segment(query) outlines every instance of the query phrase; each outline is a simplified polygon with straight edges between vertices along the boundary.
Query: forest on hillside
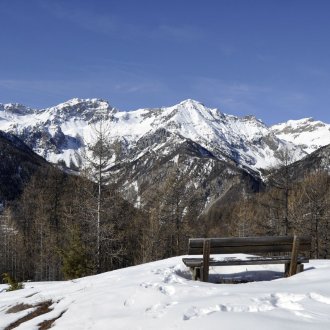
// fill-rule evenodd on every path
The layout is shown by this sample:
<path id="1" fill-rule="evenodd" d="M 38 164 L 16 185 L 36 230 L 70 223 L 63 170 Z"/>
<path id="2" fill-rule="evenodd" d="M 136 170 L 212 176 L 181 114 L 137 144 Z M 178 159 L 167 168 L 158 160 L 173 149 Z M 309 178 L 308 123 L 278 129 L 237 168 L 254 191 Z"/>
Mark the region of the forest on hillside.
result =
<path id="1" fill-rule="evenodd" d="M 103 272 L 187 253 L 188 237 L 214 237 L 276 235 L 290 235 L 294 234 L 312 236 L 311 258 L 330 258 L 330 174 L 316 165 L 312 170 L 297 173 L 297 167 L 286 162 L 280 168 L 269 173 L 265 187 L 257 192 L 250 191 L 242 192 L 244 188 L 227 198 L 205 207 L 205 200 L 199 185 L 191 185 L 189 174 L 178 163 L 168 162 L 165 173 L 160 177 L 156 167 L 152 180 L 152 188 L 141 186 L 139 200 L 133 205 L 122 196 L 120 184 L 116 183 L 116 173 L 108 169 L 115 148 L 110 143 L 105 129 L 100 126 L 95 143 L 89 145 L 90 156 L 86 156 L 86 165 L 78 175 L 73 175 L 49 164 L 40 166 L 22 188 L 19 197 L 7 203 L 0 217 L 0 274 L 7 273 L 19 280 L 32 280 L 36 281 L 70 279 Z"/>
<path id="2" fill-rule="evenodd" d="M 52 167 L 47 167 L 39 170 L 27 184 L 20 198 L 7 205 L 1 217 L 0 273 L 8 273 L 20 280 L 56 280 L 80 277 L 178 255 L 185 254 L 189 237 L 249 236 L 268 235 L 288 235 L 295 234 L 312 236 L 312 245 L 311 258 L 330 258 L 329 224 L 330 218 L 330 177 L 326 171 L 316 171 L 298 180 L 292 180 L 282 171 L 272 176 L 263 192 L 247 195 L 240 199 L 217 205 L 201 213 L 198 207 L 198 188 L 194 191 L 187 191 L 186 181 L 190 177 L 181 177 L 174 171 L 165 181 L 159 182 L 158 187 L 151 196 L 144 196 L 144 204 L 134 206 L 122 198 L 118 188 L 104 179 L 91 181 L 87 175 L 73 176 Z"/>

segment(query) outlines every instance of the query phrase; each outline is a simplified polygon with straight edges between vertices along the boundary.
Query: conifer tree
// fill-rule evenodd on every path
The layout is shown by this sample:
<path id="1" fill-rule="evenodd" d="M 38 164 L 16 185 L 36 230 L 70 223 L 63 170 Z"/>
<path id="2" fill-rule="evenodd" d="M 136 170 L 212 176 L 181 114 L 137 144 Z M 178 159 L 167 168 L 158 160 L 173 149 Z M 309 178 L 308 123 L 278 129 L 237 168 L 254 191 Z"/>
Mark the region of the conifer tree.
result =
<path id="1" fill-rule="evenodd" d="M 89 260 L 88 255 L 86 248 L 81 239 L 81 235 L 79 230 L 76 226 L 69 231 L 69 237 L 68 246 L 60 251 L 62 258 L 62 264 L 63 262 L 62 271 L 65 279 L 72 279 L 81 277 L 86 276 L 92 274 L 93 267 L 92 266 L 92 262 Z"/>

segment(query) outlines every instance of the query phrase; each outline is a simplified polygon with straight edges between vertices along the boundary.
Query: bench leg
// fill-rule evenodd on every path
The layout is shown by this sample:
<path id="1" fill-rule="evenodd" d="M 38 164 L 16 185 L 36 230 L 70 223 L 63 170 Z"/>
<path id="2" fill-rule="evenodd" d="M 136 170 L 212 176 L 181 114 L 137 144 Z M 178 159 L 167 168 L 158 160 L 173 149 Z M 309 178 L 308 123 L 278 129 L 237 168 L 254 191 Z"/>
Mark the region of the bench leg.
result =
<path id="1" fill-rule="evenodd" d="M 200 281 L 207 282 L 208 282 L 209 274 L 209 266 L 205 266 L 203 265 L 200 269 Z"/>
<path id="2" fill-rule="evenodd" d="M 201 275 L 201 268 L 199 267 L 195 267 L 193 268 L 192 269 L 192 278 L 193 280 L 197 280 L 200 279 Z"/>
<path id="3" fill-rule="evenodd" d="M 289 277 L 290 267 L 290 263 L 285 263 L 285 267 L 284 274 L 285 277 Z M 297 263 L 297 267 L 296 274 L 304 271 L 304 264 L 299 263 L 298 265 Z"/>
<path id="4" fill-rule="evenodd" d="M 288 277 L 289 276 L 290 264 L 291 263 L 285 263 L 284 266 L 284 277 Z"/>
<path id="5" fill-rule="evenodd" d="M 299 239 L 295 234 L 293 241 L 291 256 L 291 260 L 290 265 L 288 277 L 296 274 L 297 272 L 297 262 L 299 246 L 300 242 L 299 243 Z"/>
<path id="6" fill-rule="evenodd" d="M 210 253 L 210 249 L 211 243 L 210 239 L 205 239 L 203 243 L 203 266 L 201 270 L 201 281 L 208 282 L 209 272 L 209 267 Z"/>
<path id="7" fill-rule="evenodd" d="M 297 267 L 297 272 L 295 273 L 299 273 L 304 271 L 304 264 L 298 264 Z"/>

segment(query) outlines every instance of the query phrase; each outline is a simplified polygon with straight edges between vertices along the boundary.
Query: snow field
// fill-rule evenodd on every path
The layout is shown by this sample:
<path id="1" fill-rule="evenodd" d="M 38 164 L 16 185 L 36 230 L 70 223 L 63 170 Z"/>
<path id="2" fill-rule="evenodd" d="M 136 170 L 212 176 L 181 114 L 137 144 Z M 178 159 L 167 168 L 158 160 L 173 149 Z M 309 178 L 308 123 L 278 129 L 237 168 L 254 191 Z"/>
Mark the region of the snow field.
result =
<path id="1" fill-rule="evenodd" d="M 218 329 L 222 327 L 226 329 L 330 329 L 330 284 L 328 279 L 330 268 L 330 261 L 313 261 L 305 265 L 306 271 L 290 278 L 281 278 L 271 281 L 262 281 L 239 284 L 227 284 L 205 283 L 192 281 L 188 270 L 183 264 L 180 256 L 164 260 L 70 281 L 56 282 L 26 283 L 23 290 L 12 292 L 3 292 L 6 286 L 0 284 L 0 329 L 4 329 L 8 325 L 31 311 L 27 310 L 16 313 L 5 313 L 9 308 L 19 303 L 34 305 L 44 301 L 53 300 L 53 311 L 21 324 L 17 329 L 38 329 L 37 325 L 44 320 L 54 318 L 65 312 L 54 324 L 55 329 L 191 329 Z M 283 267 L 280 264 L 254 267 L 219 267 L 210 270 L 215 279 L 223 276 L 241 278 L 247 275 L 259 274 L 259 280 L 273 272 L 275 279 Z"/>

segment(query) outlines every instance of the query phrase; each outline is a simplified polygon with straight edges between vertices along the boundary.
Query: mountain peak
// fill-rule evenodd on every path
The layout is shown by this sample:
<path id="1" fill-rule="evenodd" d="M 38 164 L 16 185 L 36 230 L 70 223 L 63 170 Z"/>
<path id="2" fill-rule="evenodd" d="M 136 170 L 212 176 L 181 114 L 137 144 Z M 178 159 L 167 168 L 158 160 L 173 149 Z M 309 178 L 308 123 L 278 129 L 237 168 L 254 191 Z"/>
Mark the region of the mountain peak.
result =
<path id="1" fill-rule="evenodd" d="M 197 106 L 202 106 L 200 105 L 204 106 L 205 105 L 200 102 L 192 99 L 187 99 L 182 101 L 178 104 L 184 106 L 192 106 L 196 107 Z"/>
<path id="2" fill-rule="evenodd" d="M 215 120 L 215 118 L 220 118 L 218 117 L 222 115 L 219 110 L 215 108 L 211 108 L 207 107 L 202 103 L 198 101 L 191 99 L 187 99 L 170 108 L 173 108 L 179 110 L 184 110 L 184 112 L 188 112 L 190 116 L 195 116 L 193 115 L 201 116 L 209 120 Z"/>
<path id="3" fill-rule="evenodd" d="M 247 115 L 243 117 L 242 120 L 246 122 L 250 122 L 252 124 L 254 123 L 258 125 L 266 126 L 264 122 L 260 119 L 259 120 L 256 116 L 252 115 Z"/>
<path id="4" fill-rule="evenodd" d="M 249 121 L 257 121 L 257 118 L 253 115 L 247 115 L 242 118 Z"/>
<path id="5" fill-rule="evenodd" d="M 43 110 L 63 120 L 67 120 L 71 118 L 82 118 L 89 121 L 95 116 L 107 116 L 111 113 L 115 113 L 117 111 L 106 100 L 93 98 L 94 99 L 86 99 L 74 98 L 62 103 L 57 105 Z"/>
<path id="6" fill-rule="evenodd" d="M 330 143 L 330 125 L 325 123 L 321 121 L 315 120 L 310 117 L 297 120 L 290 120 L 286 122 L 276 125 L 272 125 L 271 129 L 278 137 L 282 139 L 293 143 L 301 146 L 309 153 L 310 153 L 321 147 Z"/>
<path id="7" fill-rule="evenodd" d="M 293 133 L 310 132 L 316 129 L 318 129 L 322 127 L 328 127 L 329 130 L 329 125 L 323 122 L 315 120 L 315 119 L 311 117 L 307 117 L 309 118 L 305 118 L 296 120 L 290 120 L 286 122 L 275 125 L 271 127 L 274 131 L 288 133 Z"/>
<path id="8" fill-rule="evenodd" d="M 51 108 L 61 109 L 65 109 L 73 107 L 79 107 L 90 108 L 90 109 L 94 108 L 102 109 L 100 108 L 109 109 L 113 109 L 111 105 L 110 105 L 108 101 L 101 99 L 95 98 L 89 99 L 91 98 L 83 99 L 78 98 L 74 98 L 59 104 Z"/>
<path id="9" fill-rule="evenodd" d="M 34 111 L 33 109 L 25 106 L 19 103 L 13 103 L 1 104 L 0 102 L 0 111 L 5 111 L 3 112 L 19 115 L 23 115 L 33 113 Z"/>

